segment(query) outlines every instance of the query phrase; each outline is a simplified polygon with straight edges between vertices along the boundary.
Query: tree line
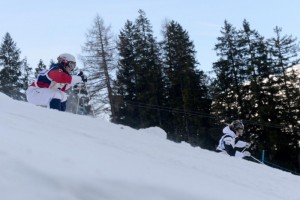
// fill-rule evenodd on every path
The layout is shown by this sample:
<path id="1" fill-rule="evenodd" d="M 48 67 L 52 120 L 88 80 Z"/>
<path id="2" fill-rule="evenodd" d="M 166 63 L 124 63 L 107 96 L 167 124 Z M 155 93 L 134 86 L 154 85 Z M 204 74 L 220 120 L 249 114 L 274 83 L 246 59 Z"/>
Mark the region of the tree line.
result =
<path id="1" fill-rule="evenodd" d="M 81 60 L 84 65 L 83 71 L 89 76 L 89 80 L 85 87 L 73 88 L 69 95 L 68 108 L 70 112 L 88 115 L 94 114 L 99 115 L 105 113 L 110 115 L 110 120 L 114 123 L 127 125 L 137 129 L 157 126 L 166 131 L 168 139 L 177 142 L 184 142 L 210 150 L 214 150 L 221 135 L 223 126 L 235 119 L 242 119 L 246 126 L 244 138 L 253 141 L 251 152 L 259 158 L 263 149 L 266 153 L 266 161 L 290 170 L 300 174 L 299 130 L 299 110 L 300 106 L 299 91 L 299 74 L 293 66 L 299 63 L 298 53 L 299 49 L 297 39 L 292 36 L 284 35 L 279 27 L 274 27 L 274 37 L 266 38 L 250 27 L 250 23 L 245 19 L 242 24 L 242 28 L 238 29 L 225 20 L 214 48 L 218 58 L 212 65 L 214 75 L 210 76 L 203 71 L 197 60 L 195 47 L 186 30 L 177 22 L 173 20 L 166 22 L 162 29 L 162 38 L 159 42 L 154 35 L 150 21 L 143 10 L 139 10 L 137 18 L 133 21 L 127 20 L 116 37 L 112 32 L 110 26 L 106 26 L 103 19 L 97 15 L 91 28 L 86 35 L 86 41 L 82 48 Z M 20 51 L 16 46 L 9 33 L 4 36 L 0 49 L 0 91 L 18 100 L 26 100 L 24 93 L 29 83 L 40 70 L 47 68 L 41 59 L 35 71 L 28 66 L 26 59 L 20 60 Z"/>

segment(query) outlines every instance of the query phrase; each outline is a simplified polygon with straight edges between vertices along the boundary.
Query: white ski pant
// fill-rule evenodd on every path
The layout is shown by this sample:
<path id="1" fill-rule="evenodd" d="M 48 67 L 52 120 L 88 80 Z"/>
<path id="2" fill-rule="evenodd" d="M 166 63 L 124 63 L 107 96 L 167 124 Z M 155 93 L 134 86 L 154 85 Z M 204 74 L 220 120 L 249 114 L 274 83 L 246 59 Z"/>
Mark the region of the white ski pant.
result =
<path id="1" fill-rule="evenodd" d="M 33 105 L 44 106 L 49 107 L 50 101 L 53 99 L 60 99 L 62 103 L 63 102 L 67 100 L 67 94 L 64 92 L 58 89 L 54 88 L 40 88 L 32 86 L 29 86 L 29 87 L 26 92 L 27 101 L 30 103 L 35 104 Z"/>

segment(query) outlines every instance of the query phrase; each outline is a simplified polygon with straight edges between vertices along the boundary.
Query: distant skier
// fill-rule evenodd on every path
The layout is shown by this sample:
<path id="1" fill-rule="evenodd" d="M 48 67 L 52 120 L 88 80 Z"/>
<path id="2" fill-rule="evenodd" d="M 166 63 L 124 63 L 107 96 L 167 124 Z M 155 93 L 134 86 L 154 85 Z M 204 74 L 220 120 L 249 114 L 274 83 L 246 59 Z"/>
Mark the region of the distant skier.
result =
<path id="1" fill-rule="evenodd" d="M 251 144 L 243 141 L 238 140 L 240 135 L 241 137 L 244 131 L 244 127 L 243 123 L 239 120 L 235 120 L 230 124 L 223 129 L 223 135 L 220 140 L 217 148 L 217 152 L 222 152 L 231 156 L 240 157 L 240 158 L 247 157 L 251 156 L 250 152 L 246 151 L 242 151 L 250 147 Z"/>
<path id="2" fill-rule="evenodd" d="M 63 53 L 57 58 L 58 62 L 57 64 L 53 64 L 48 70 L 44 70 L 38 74 L 37 80 L 31 84 L 28 88 L 26 92 L 27 101 L 35 105 L 45 106 L 49 108 L 54 109 L 61 111 L 66 111 L 67 94 L 64 92 L 69 89 L 73 86 L 81 82 L 86 82 L 87 80 L 86 76 L 81 72 L 77 75 L 70 75 L 76 66 L 76 60 L 74 56 L 67 53 Z"/>

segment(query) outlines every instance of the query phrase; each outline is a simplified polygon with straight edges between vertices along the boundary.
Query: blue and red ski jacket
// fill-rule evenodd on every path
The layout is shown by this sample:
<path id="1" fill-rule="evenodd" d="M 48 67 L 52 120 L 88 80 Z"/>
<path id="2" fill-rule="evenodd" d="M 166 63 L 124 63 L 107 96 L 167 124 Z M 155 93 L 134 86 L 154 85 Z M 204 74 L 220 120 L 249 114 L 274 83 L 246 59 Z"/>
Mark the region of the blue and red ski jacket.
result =
<path id="1" fill-rule="evenodd" d="M 63 68 L 60 64 L 53 64 L 50 68 L 49 70 L 44 70 L 38 74 L 37 80 L 30 85 L 31 86 L 42 88 L 50 88 L 54 87 L 52 86 L 59 83 L 60 87 L 55 86 L 61 90 L 61 91 L 65 91 L 66 89 L 67 84 L 70 84 L 72 80 L 72 76 L 66 71 Z"/>

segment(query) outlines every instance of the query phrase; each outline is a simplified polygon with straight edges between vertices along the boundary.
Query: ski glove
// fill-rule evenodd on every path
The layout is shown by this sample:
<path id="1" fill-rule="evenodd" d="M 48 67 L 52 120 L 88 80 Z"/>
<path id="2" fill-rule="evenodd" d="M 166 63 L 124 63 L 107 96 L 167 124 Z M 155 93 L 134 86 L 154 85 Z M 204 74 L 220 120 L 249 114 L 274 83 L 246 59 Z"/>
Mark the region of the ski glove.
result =
<path id="1" fill-rule="evenodd" d="M 84 72 L 80 71 L 78 74 L 78 76 L 80 76 L 83 82 L 87 82 L 87 76 L 82 73 Z"/>
<path id="2" fill-rule="evenodd" d="M 71 85 L 73 86 L 81 82 L 82 81 L 81 77 L 76 75 L 72 75 Z"/>
<path id="3" fill-rule="evenodd" d="M 249 148 L 251 145 L 251 143 L 246 143 L 245 148 Z"/>
<path id="4" fill-rule="evenodd" d="M 251 155 L 252 154 L 248 151 L 244 151 L 243 153 L 243 157 L 250 157 Z"/>

